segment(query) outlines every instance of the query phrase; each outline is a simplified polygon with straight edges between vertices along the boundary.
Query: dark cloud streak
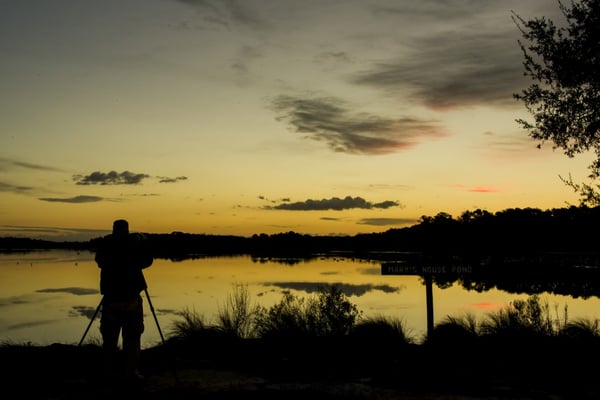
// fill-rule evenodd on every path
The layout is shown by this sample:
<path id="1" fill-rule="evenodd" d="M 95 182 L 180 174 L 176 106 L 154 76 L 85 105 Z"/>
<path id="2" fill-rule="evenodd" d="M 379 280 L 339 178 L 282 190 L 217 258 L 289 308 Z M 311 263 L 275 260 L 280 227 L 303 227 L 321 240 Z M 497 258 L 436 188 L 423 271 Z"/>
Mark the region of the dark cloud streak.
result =
<path id="1" fill-rule="evenodd" d="M 413 225 L 418 222 L 416 219 L 396 218 L 366 218 L 359 220 L 358 224 L 366 225 L 381 226 L 402 226 Z"/>
<path id="2" fill-rule="evenodd" d="M 98 202 L 104 200 L 104 197 L 94 196 L 79 195 L 74 197 L 64 198 L 39 198 L 39 200 L 49 202 L 75 203 L 83 203 Z"/>
<path id="3" fill-rule="evenodd" d="M 79 241 L 84 241 L 93 238 L 103 236 L 111 232 L 109 230 L 87 229 L 79 228 L 44 226 L 32 226 L 10 225 L 0 225 L 0 235 L 26 237 L 47 240 Z"/>
<path id="4" fill-rule="evenodd" d="M 180 176 L 178 177 L 173 178 L 167 177 L 158 177 L 159 181 L 159 183 L 175 183 L 179 181 L 185 180 L 189 179 L 185 176 Z"/>
<path id="5" fill-rule="evenodd" d="M 512 93 L 522 87 L 524 83 L 516 32 L 507 30 L 513 27 L 508 10 L 506 14 L 507 24 L 502 28 L 484 27 L 470 23 L 463 28 L 438 32 L 417 38 L 411 42 L 412 53 L 409 57 L 404 54 L 392 57 L 387 61 L 374 64 L 371 69 L 359 73 L 351 79 L 352 83 L 371 86 L 392 94 L 396 93 L 431 109 L 438 110 L 479 105 L 510 106 L 515 104 Z"/>
<path id="6" fill-rule="evenodd" d="M 395 152 L 413 147 L 426 137 L 441 137 L 446 135 L 437 125 L 436 121 L 408 117 L 402 118 L 387 118 L 353 110 L 342 100 L 330 97 L 315 98 L 281 95 L 271 100 L 271 108 L 278 114 L 277 120 L 287 122 L 296 132 L 304 134 L 310 139 L 325 142 L 333 151 L 354 154 L 385 154 Z"/>
<path id="7" fill-rule="evenodd" d="M 74 175 L 73 180 L 79 185 L 93 185 L 97 184 L 102 185 L 135 185 L 141 183 L 142 180 L 149 177 L 149 175 L 141 173 L 135 173 L 128 171 L 124 171 L 120 173 L 113 170 L 107 173 L 96 171 L 86 176 L 80 175 Z"/>
<path id="8" fill-rule="evenodd" d="M 300 202 L 285 203 L 274 206 L 266 206 L 265 209 L 286 210 L 302 211 L 325 210 L 337 210 L 337 211 L 349 209 L 371 209 L 376 208 L 387 209 L 387 208 L 399 206 L 399 203 L 394 201 L 385 201 L 378 203 L 371 203 L 360 197 L 356 197 L 347 196 L 343 198 L 334 197 L 329 199 L 316 200 L 310 199 Z"/>
<path id="9" fill-rule="evenodd" d="M 0 170 L 6 170 L 11 166 L 23 168 L 28 169 L 48 171 L 57 172 L 61 172 L 62 170 L 58 168 L 54 167 L 36 164 L 31 163 L 22 161 L 9 159 L 5 158 L 0 158 Z"/>
<path id="10" fill-rule="evenodd" d="M 88 175 L 75 175 L 71 178 L 76 182 L 77 185 L 136 185 L 141 183 L 144 179 L 152 177 L 150 175 L 142 173 L 134 173 L 129 171 L 117 172 L 113 170 L 106 173 L 105 172 L 95 171 Z M 157 176 L 159 183 L 174 183 L 189 179 L 185 176 L 169 177 L 163 176 Z"/>
<path id="11" fill-rule="evenodd" d="M 23 186 L 15 185 L 8 183 L 4 182 L 0 182 L 0 192 L 8 192 L 21 193 L 19 194 L 25 193 L 30 191 L 34 188 L 33 187 L 27 186 Z"/>
<path id="12" fill-rule="evenodd" d="M 209 25 L 222 27 L 228 30 L 232 30 L 237 26 L 244 26 L 255 29 L 261 28 L 267 24 L 265 20 L 261 18 L 259 14 L 255 12 L 253 8 L 247 6 L 244 1 L 226 0 L 175 0 L 176 1 L 194 7 L 203 13 L 203 22 Z"/>

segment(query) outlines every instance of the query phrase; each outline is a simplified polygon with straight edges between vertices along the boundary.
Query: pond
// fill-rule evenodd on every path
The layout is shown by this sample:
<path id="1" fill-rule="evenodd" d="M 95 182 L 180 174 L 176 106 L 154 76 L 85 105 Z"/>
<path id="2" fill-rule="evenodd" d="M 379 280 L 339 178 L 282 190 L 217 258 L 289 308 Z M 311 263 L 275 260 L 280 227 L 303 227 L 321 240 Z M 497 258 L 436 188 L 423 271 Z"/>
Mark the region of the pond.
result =
<path id="1" fill-rule="evenodd" d="M 385 316 L 400 319 L 412 337 L 418 340 L 423 338 L 427 330 L 426 286 L 423 278 L 415 275 L 382 275 L 382 264 L 378 261 L 336 256 L 324 256 L 308 260 L 283 261 L 274 259 L 254 259 L 249 256 L 222 256 L 180 260 L 156 259 L 151 267 L 144 271 L 149 291 L 144 295 L 145 325 L 142 347 L 146 348 L 160 343 L 159 326 L 166 339 L 172 331 L 174 322 L 182 319 L 181 312 L 187 310 L 202 316 L 207 323 L 215 322 L 218 313 L 238 285 L 245 285 L 253 303 L 268 307 L 279 302 L 286 291 L 300 297 L 314 296 L 326 285 L 338 285 L 364 316 Z M 101 300 L 99 292 L 99 271 L 93 259 L 94 254 L 88 251 L 46 250 L 21 253 L 0 253 L 0 341 L 19 344 L 29 342 L 38 346 L 55 343 L 78 344 Z M 529 297 L 529 293 L 510 293 L 497 289 L 482 291 L 468 290 L 457 284 L 441 288 L 433 284 L 433 319 L 435 324 L 450 316 L 474 315 L 479 319 L 506 306 L 512 301 Z M 596 319 L 600 316 L 600 300 L 596 297 L 580 298 L 543 292 L 539 297 L 549 305 L 557 321 L 572 320 L 577 318 Z M 98 316 L 86 335 L 86 340 L 100 340 Z M 152 303 L 158 324 L 156 323 L 148 300 Z"/>

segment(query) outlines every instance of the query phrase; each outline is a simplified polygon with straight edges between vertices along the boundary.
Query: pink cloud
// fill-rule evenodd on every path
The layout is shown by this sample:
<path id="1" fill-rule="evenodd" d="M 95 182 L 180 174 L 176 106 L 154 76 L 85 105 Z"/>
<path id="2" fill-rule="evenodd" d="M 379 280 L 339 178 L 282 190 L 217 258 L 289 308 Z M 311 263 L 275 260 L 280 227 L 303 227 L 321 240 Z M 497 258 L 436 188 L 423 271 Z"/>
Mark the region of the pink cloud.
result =
<path id="1" fill-rule="evenodd" d="M 469 192 L 486 193 L 500 192 L 500 190 L 496 188 L 491 187 L 479 186 L 475 186 L 477 187 L 467 188 L 468 193 Z"/>
<path id="2" fill-rule="evenodd" d="M 468 192 L 481 193 L 491 193 L 500 192 L 503 190 L 490 186 L 481 186 L 467 187 L 466 185 L 460 184 L 456 184 L 451 186 L 452 187 L 463 190 Z"/>

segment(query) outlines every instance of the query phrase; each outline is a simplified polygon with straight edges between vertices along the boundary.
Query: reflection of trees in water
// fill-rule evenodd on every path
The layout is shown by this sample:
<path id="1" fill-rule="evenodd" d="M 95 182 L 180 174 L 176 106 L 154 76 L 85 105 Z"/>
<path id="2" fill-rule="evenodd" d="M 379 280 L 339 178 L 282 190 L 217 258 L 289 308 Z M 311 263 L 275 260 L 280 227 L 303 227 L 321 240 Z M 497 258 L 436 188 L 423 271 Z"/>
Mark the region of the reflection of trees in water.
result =
<path id="1" fill-rule="evenodd" d="M 306 263 L 316 259 L 316 257 L 296 258 L 288 257 L 284 257 L 252 256 L 252 262 L 262 264 L 272 263 L 283 264 L 291 266 L 297 265 L 302 263 Z"/>
<path id="2" fill-rule="evenodd" d="M 456 284 L 467 290 L 482 292 L 493 289 L 497 289 L 510 293 L 531 295 L 545 293 L 570 296 L 576 298 L 600 297 L 600 269 L 595 262 L 591 265 L 578 264 L 579 255 L 573 254 L 572 262 L 568 262 L 568 258 L 565 254 L 559 257 L 560 262 L 550 260 L 537 262 L 526 261 L 497 263 L 490 265 L 473 267 L 473 273 L 463 274 L 443 274 L 433 276 L 433 282 L 442 289 Z"/>
<path id="3" fill-rule="evenodd" d="M 361 284 L 351 284 L 339 282 L 333 283 L 302 281 L 298 282 L 294 281 L 281 281 L 277 282 L 270 282 L 263 285 L 268 286 L 274 286 L 284 290 L 284 291 L 291 290 L 301 291 L 309 294 L 322 292 L 323 290 L 327 290 L 333 287 L 339 288 L 341 292 L 348 296 L 355 296 L 359 297 L 364 295 L 369 292 L 377 290 L 386 293 L 392 293 L 399 292 L 400 288 L 389 285 Z"/>

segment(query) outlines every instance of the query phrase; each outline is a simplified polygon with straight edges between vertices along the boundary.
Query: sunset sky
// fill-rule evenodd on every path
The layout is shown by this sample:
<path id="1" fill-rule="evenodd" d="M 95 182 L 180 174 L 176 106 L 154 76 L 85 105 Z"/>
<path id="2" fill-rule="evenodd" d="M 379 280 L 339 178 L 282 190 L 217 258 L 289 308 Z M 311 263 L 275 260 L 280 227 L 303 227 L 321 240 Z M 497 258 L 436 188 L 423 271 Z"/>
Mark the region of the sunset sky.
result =
<path id="1" fill-rule="evenodd" d="M 379 232 L 416 223 L 421 216 L 445 212 L 457 218 L 465 210 L 483 209 L 494 212 L 509 208 L 558 208 L 578 203 L 578 197 L 559 179 L 570 174 L 577 182 L 586 179 L 591 156 L 568 157 L 548 143 L 540 148 L 514 120 L 530 117 L 512 95 L 530 84 L 523 76 L 519 31 L 511 18 L 511 10 L 526 19 L 543 16 L 562 22 L 557 0 L 419 0 L 301 0 L 0 0 L 0 235 L 81 240 L 106 234 L 115 218 L 128 218 L 132 231 L 159 233 L 176 232 L 245 235 L 293 231 L 319 235 Z"/>

